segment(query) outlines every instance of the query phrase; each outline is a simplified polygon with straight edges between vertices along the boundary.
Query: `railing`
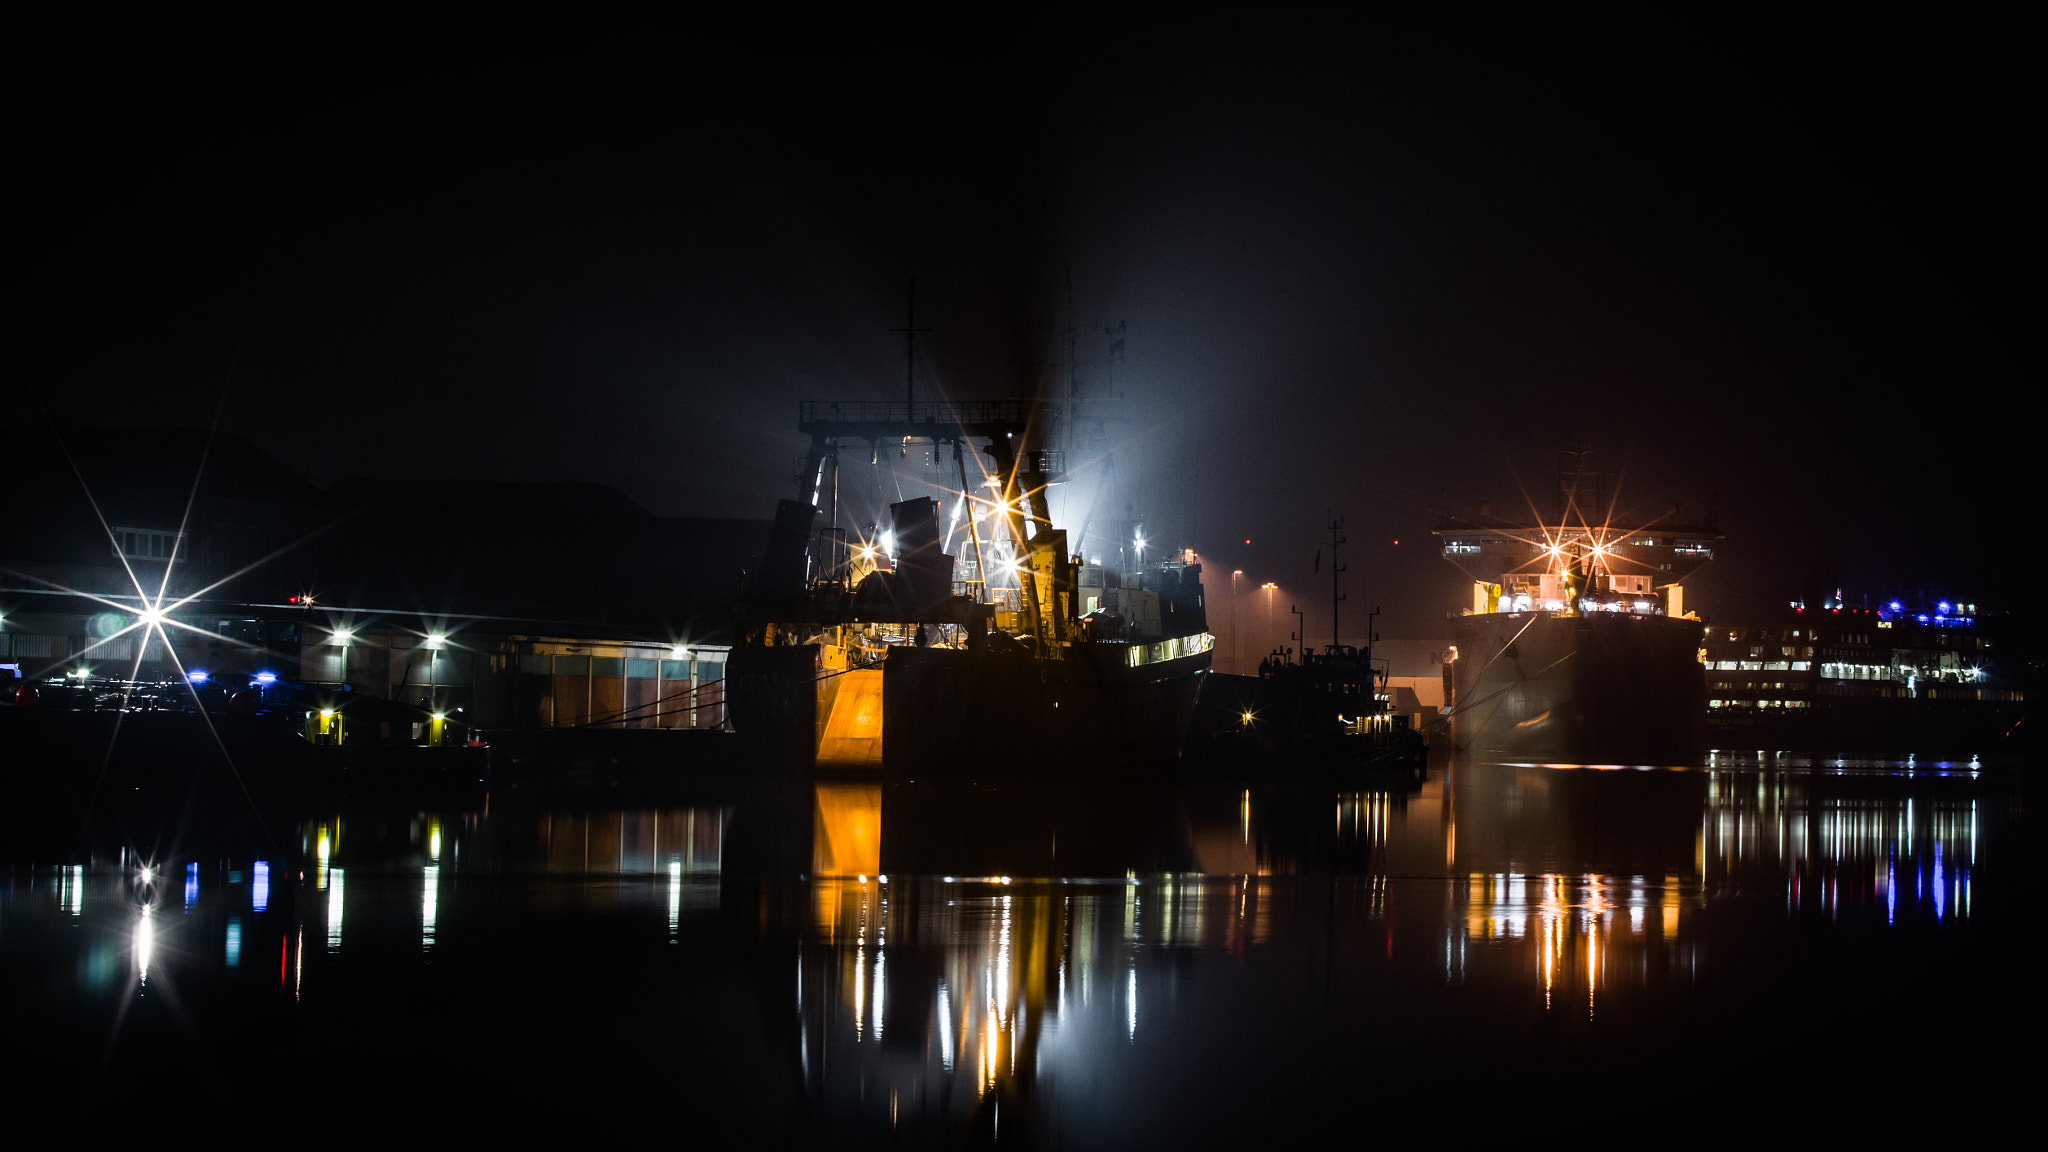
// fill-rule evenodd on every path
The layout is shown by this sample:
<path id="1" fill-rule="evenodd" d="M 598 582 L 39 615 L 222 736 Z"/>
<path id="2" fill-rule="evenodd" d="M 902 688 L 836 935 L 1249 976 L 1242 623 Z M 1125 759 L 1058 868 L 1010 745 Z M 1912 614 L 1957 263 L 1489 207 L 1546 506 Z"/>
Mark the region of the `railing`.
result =
<path id="1" fill-rule="evenodd" d="M 963 429 L 973 425 L 1008 424 L 1022 425 L 1026 419 L 1026 406 L 1022 400 L 952 402 L 948 401 L 908 402 L 876 401 L 800 401 L 799 426 L 804 431 L 817 424 L 838 425 L 851 424 L 928 425 L 943 428 Z"/>

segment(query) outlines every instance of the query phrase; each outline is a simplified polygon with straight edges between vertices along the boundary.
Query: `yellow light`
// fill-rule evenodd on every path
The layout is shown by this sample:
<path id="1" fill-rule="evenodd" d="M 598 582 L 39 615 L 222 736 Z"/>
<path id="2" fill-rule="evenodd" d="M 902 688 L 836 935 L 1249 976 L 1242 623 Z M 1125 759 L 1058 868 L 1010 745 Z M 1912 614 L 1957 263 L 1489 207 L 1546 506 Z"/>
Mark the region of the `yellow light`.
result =
<path id="1" fill-rule="evenodd" d="M 319 713 L 322 719 L 331 719 L 335 712 L 331 709 L 322 709 Z"/>

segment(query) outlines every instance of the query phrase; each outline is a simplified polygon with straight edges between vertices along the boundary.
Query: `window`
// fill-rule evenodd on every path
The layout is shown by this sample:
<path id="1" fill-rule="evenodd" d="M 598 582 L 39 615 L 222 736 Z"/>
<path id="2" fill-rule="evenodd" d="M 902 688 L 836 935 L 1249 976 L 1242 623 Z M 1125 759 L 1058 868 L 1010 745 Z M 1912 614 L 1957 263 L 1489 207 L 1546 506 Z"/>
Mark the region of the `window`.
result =
<path id="1" fill-rule="evenodd" d="M 177 532 L 127 527 L 116 527 L 111 530 L 115 541 L 115 555 L 128 559 L 147 560 L 167 560 L 173 558 L 180 538 Z"/>

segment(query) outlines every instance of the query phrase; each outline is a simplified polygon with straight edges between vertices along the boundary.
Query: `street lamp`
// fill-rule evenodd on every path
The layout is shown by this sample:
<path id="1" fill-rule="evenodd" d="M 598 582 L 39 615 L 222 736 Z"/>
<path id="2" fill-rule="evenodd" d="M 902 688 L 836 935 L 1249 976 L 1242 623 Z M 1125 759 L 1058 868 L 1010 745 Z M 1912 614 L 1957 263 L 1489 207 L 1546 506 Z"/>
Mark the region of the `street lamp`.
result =
<path id="1" fill-rule="evenodd" d="M 1238 582 L 1243 576 L 1243 570 L 1234 570 L 1231 575 L 1230 598 L 1230 610 L 1231 646 L 1237 674 L 1243 674 L 1244 665 L 1238 616 Z"/>
<path id="2" fill-rule="evenodd" d="M 1267 633 L 1271 637 L 1274 630 L 1274 593 L 1277 589 L 1277 583 L 1269 581 L 1261 585 L 1266 594 Z M 1276 649 L 1280 646 L 1276 645 Z"/>

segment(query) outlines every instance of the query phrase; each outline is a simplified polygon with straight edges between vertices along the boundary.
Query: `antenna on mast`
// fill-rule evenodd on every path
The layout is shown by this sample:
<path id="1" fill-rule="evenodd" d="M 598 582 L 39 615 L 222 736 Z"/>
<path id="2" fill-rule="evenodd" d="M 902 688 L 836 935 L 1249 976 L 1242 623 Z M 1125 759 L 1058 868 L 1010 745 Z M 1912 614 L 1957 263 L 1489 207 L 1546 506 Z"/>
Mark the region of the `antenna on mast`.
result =
<path id="1" fill-rule="evenodd" d="M 914 322 L 915 282 L 914 277 L 909 280 L 906 299 L 906 325 L 891 332 L 902 332 L 906 338 L 906 421 L 914 421 L 914 337 L 919 332 L 930 332 L 930 328 L 917 328 Z"/>
<path id="2" fill-rule="evenodd" d="M 1339 564 L 1337 560 L 1339 547 L 1348 542 L 1348 538 L 1341 537 L 1337 534 L 1343 529 L 1343 519 L 1332 514 L 1328 526 L 1331 532 L 1331 548 L 1333 595 L 1332 644 L 1333 649 L 1340 644 L 1339 619 L 1339 604 L 1348 598 L 1348 594 L 1339 591 L 1341 573 L 1347 570 L 1347 566 Z"/>

